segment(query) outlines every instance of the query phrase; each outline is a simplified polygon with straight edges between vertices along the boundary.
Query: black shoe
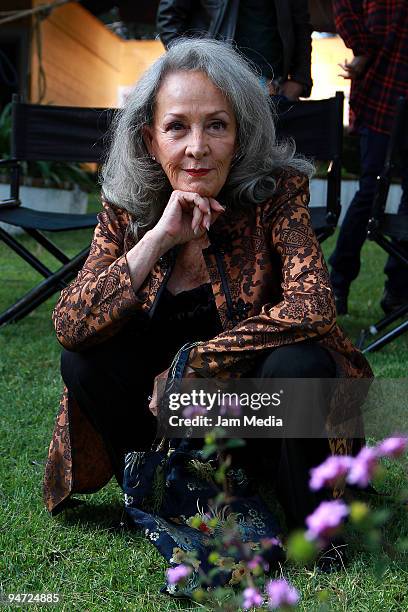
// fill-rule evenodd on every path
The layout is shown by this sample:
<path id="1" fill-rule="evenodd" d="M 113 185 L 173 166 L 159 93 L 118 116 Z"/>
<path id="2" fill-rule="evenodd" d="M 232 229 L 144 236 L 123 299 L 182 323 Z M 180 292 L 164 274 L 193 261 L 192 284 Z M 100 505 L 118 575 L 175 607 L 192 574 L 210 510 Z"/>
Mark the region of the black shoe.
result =
<path id="1" fill-rule="evenodd" d="M 380 303 L 381 307 L 386 315 L 390 315 L 394 313 L 406 304 L 408 307 L 408 296 L 404 297 L 397 294 L 392 294 L 386 289 L 385 289 Z"/>
<path id="2" fill-rule="evenodd" d="M 341 294 L 334 292 L 335 303 L 337 315 L 344 315 L 348 314 L 348 298 L 347 294 Z"/>

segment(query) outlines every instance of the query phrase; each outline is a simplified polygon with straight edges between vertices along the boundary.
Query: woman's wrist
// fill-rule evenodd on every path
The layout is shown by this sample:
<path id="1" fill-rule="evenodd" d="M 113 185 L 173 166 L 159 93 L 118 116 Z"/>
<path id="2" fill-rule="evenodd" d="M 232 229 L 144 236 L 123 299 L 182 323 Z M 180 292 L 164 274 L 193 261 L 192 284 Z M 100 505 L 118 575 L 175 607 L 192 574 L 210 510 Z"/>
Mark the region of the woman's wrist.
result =
<path id="1" fill-rule="evenodd" d="M 158 255 L 159 257 L 163 255 L 170 249 L 176 245 L 176 242 L 165 232 L 163 232 L 155 227 L 145 234 L 145 238 L 146 238 L 153 243 L 157 249 Z"/>

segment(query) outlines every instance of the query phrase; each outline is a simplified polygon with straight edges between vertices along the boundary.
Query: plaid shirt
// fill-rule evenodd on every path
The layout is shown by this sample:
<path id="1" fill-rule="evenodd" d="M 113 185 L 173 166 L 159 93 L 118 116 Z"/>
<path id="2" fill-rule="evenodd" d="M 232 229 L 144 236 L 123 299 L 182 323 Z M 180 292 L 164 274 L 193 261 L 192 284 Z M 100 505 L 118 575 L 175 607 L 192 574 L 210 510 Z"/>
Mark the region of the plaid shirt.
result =
<path id="1" fill-rule="evenodd" d="M 337 31 L 343 39 L 347 47 L 351 48 L 355 55 L 365 55 L 369 57 L 367 68 L 362 77 L 352 81 L 350 95 L 350 126 L 355 129 L 362 125 L 366 126 L 377 132 L 390 134 L 398 96 L 408 96 L 408 0 L 334 0 L 333 4 Z"/>

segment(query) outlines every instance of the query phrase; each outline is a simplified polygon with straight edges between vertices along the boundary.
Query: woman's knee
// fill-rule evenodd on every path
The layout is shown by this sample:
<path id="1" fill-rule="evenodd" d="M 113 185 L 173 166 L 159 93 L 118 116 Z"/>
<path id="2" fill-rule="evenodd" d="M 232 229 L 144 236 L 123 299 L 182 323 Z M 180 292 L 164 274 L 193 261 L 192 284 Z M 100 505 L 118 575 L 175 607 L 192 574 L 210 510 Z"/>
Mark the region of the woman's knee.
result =
<path id="1" fill-rule="evenodd" d="M 257 374 L 259 378 L 334 378 L 336 375 L 336 367 L 333 359 L 327 350 L 315 343 L 301 343 L 281 347 L 274 349 L 270 352 L 259 366 Z"/>
<path id="2" fill-rule="evenodd" d="M 92 353 L 82 352 L 75 352 L 64 349 L 61 354 L 61 374 L 66 386 L 72 390 L 79 385 L 87 387 L 91 385 L 101 383 L 101 368 L 100 359 Z"/>

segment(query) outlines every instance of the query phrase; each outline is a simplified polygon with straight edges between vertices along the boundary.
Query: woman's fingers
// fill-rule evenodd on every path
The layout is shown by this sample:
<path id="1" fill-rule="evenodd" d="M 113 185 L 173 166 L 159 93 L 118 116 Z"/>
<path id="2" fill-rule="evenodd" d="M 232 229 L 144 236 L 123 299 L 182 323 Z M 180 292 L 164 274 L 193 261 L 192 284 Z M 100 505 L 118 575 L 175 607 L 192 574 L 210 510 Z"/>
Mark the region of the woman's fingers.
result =
<path id="1" fill-rule="evenodd" d="M 200 229 L 209 231 L 211 225 L 221 213 L 225 211 L 225 209 L 216 199 L 209 197 L 205 197 L 193 192 L 172 192 L 184 212 L 191 212 L 192 216 L 191 225 L 192 230 L 195 236 L 200 232 Z"/>
<path id="2" fill-rule="evenodd" d="M 201 221 L 202 223 L 203 214 L 198 206 L 194 206 L 192 218 L 192 223 L 191 227 L 195 235 L 199 232 Z"/>
<path id="3" fill-rule="evenodd" d="M 213 198 L 209 198 L 210 205 L 212 209 L 216 211 L 223 212 L 225 211 L 225 207 L 221 205 L 218 201 Z"/>

